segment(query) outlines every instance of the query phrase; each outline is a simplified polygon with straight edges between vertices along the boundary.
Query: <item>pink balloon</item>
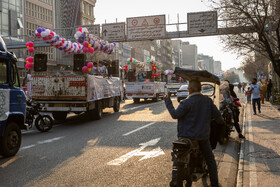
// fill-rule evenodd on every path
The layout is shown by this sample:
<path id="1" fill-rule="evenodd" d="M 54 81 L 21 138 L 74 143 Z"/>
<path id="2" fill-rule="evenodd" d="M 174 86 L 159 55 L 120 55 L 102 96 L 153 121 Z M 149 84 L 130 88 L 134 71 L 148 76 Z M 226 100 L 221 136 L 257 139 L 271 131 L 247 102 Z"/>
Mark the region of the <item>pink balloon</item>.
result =
<path id="1" fill-rule="evenodd" d="M 82 32 L 82 27 L 80 27 L 79 26 L 78 31 Z"/>
<path id="2" fill-rule="evenodd" d="M 31 64 L 34 60 L 34 58 L 33 57 L 29 57 L 29 61 Z"/>
<path id="3" fill-rule="evenodd" d="M 29 69 L 33 67 L 33 63 L 28 63 L 27 66 Z"/>
<path id="4" fill-rule="evenodd" d="M 91 62 L 90 61 L 87 65 L 88 68 L 92 68 L 93 67 L 93 63 Z"/>
<path id="5" fill-rule="evenodd" d="M 33 42 L 29 42 L 29 47 L 33 47 L 34 45 L 34 43 Z"/>
<path id="6" fill-rule="evenodd" d="M 89 53 L 93 53 L 94 51 L 94 50 L 91 46 L 89 49 Z"/>
<path id="7" fill-rule="evenodd" d="M 28 65 L 29 63 L 24 66 L 28 69 L 30 69 L 30 67 Z"/>
<path id="8" fill-rule="evenodd" d="M 82 69 L 82 70 L 84 73 L 88 72 L 88 67 L 86 66 L 85 65 Z"/>
<path id="9" fill-rule="evenodd" d="M 31 47 L 27 50 L 31 53 L 33 53 L 34 52 L 34 48 L 32 47 Z"/>
<path id="10" fill-rule="evenodd" d="M 88 48 L 84 47 L 86 48 L 83 48 L 83 52 L 86 53 L 88 52 Z"/>
<path id="11" fill-rule="evenodd" d="M 83 44 L 83 46 L 87 48 L 89 44 L 87 41 L 84 41 Z"/>

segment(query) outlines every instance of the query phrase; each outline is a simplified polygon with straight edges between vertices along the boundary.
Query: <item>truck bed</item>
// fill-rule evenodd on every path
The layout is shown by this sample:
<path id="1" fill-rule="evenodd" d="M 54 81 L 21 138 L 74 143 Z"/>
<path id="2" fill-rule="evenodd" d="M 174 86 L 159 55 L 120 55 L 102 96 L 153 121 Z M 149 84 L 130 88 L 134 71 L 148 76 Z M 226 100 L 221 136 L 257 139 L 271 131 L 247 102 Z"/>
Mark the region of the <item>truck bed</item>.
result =
<path id="1" fill-rule="evenodd" d="M 120 96 L 120 82 L 119 78 L 111 77 L 113 78 L 104 78 L 100 76 L 88 75 L 82 76 L 33 76 L 31 82 L 31 95 L 35 100 L 50 101 L 89 101 L 98 100 L 115 96 Z"/>

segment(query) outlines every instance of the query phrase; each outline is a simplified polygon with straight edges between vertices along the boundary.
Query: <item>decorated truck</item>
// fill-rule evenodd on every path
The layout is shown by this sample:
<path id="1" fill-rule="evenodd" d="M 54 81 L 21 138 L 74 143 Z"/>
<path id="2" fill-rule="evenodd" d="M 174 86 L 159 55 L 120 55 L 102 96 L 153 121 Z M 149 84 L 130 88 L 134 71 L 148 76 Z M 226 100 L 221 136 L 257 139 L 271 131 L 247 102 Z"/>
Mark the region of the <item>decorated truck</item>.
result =
<path id="1" fill-rule="evenodd" d="M 26 99 L 25 95 L 23 91 L 20 87 L 20 83 L 16 64 L 17 60 L 16 56 L 12 53 L 7 51 L 5 44 L 0 36 L 0 154 L 6 157 L 15 155 L 18 151 L 20 147 L 21 143 L 21 129 L 26 129 L 26 125 L 24 123 L 25 119 L 26 107 Z"/>
<path id="2" fill-rule="evenodd" d="M 151 99 L 156 102 L 157 101 L 161 98 L 162 99 L 163 99 L 165 92 L 165 85 L 166 83 L 161 81 L 161 74 L 159 70 L 162 66 L 159 62 L 155 62 L 149 58 L 147 62 L 140 62 L 134 58 L 130 58 L 127 60 L 128 64 L 124 66 L 124 71 L 126 71 L 128 76 L 128 78 L 126 82 L 126 97 L 129 97 L 133 99 L 134 103 L 139 103 L 141 98 L 142 99 L 147 100 L 147 99 Z"/>
<path id="3" fill-rule="evenodd" d="M 32 76 L 31 81 L 32 98 L 37 101 L 44 105 L 44 111 L 51 112 L 55 120 L 65 120 L 68 113 L 72 112 L 77 113 L 87 112 L 89 117 L 92 119 L 102 119 L 102 109 L 109 107 L 113 107 L 114 111 L 118 112 L 120 108 L 120 104 L 122 92 L 122 83 L 119 78 L 115 77 L 109 77 L 97 76 L 88 74 L 84 75 L 74 75 L 62 76 Z"/>
<path id="4" fill-rule="evenodd" d="M 34 70 L 46 71 L 45 75 L 42 76 L 43 73 L 34 73 L 31 78 L 30 90 L 32 99 L 44 105 L 43 111 L 52 112 L 53 118 L 56 120 L 65 120 L 68 113 L 76 113 L 87 112 L 90 118 L 101 119 L 102 117 L 102 109 L 109 107 L 113 107 L 115 112 L 118 112 L 120 108 L 121 94 L 123 87 L 122 83 L 118 77 L 105 77 L 105 71 L 100 72 L 100 76 L 92 75 L 94 69 L 96 72 L 96 68 L 92 62 L 90 62 L 86 65 L 85 57 L 87 53 L 93 53 L 98 51 L 107 55 L 111 55 L 116 44 L 114 43 L 108 43 L 89 33 L 87 29 L 80 26 L 74 36 L 77 41 L 75 42 L 66 39 L 60 36 L 52 30 L 38 27 L 35 31 L 36 39 L 41 40 L 62 51 L 69 55 L 74 54 L 73 72 L 57 72 L 54 74 L 41 69 L 35 68 L 38 63 L 34 58 Z M 46 58 L 43 58 L 42 63 L 46 66 Z M 27 44 L 30 53 L 34 50 Z M 103 69 L 101 70 L 106 70 L 105 65 Z M 27 66 L 27 68 L 33 68 L 31 67 Z"/>

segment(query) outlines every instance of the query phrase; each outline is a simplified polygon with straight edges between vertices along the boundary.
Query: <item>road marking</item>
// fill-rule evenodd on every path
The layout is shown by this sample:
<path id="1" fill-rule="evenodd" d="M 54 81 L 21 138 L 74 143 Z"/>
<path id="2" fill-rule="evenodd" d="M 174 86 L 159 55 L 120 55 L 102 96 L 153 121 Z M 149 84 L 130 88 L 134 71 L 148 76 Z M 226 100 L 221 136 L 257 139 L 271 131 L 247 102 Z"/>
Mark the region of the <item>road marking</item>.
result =
<path id="1" fill-rule="evenodd" d="M 22 134 L 26 134 L 35 132 L 37 130 L 24 130 L 26 131 L 22 132 Z M 39 131 L 38 130 L 38 132 L 39 132 Z"/>
<path id="2" fill-rule="evenodd" d="M 250 166 L 249 164 L 250 176 L 250 187 L 254 187 L 258 186 L 256 170 L 256 166 L 255 159 L 254 157 L 249 156 Z M 249 107 L 248 108 L 248 124 L 249 140 L 249 153 L 254 153 L 255 149 L 254 151 L 253 138 L 252 122 L 251 120 L 251 111 Z"/>
<path id="3" fill-rule="evenodd" d="M 31 148 L 36 146 L 36 144 L 32 144 L 32 145 L 25 146 L 19 149 L 21 150 L 19 151 Z"/>
<path id="4" fill-rule="evenodd" d="M 63 135 L 62 137 L 58 137 L 50 139 L 49 139 L 42 141 L 38 141 L 37 144 L 38 144 L 52 143 L 53 142 L 61 139 L 65 137 Z"/>
<path id="5" fill-rule="evenodd" d="M 18 159 L 24 157 L 22 156 L 17 155 L 15 156 L 0 166 L 1 168 L 5 168 L 6 167 L 10 164 L 17 160 Z"/>
<path id="6" fill-rule="evenodd" d="M 152 122 L 144 126 L 138 128 L 125 134 L 122 135 L 125 136 L 126 136 L 138 131 L 145 128 L 150 126 L 156 123 L 157 122 Z"/>
<path id="7" fill-rule="evenodd" d="M 62 137 L 58 137 L 54 138 L 41 141 L 38 141 L 37 144 L 30 144 L 32 145 L 25 146 L 21 148 L 20 149 L 19 151 L 25 150 L 36 146 L 42 144 L 51 143 L 55 141 L 57 141 L 61 139 L 65 138 L 65 136 L 60 136 Z"/>
<path id="8" fill-rule="evenodd" d="M 138 161 L 141 161 L 145 159 L 156 157 L 165 154 L 160 147 L 156 148 L 151 151 L 142 152 L 142 150 L 149 146 L 153 146 L 157 144 L 161 138 L 157 138 L 149 141 L 148 142 L 139 144 L 141 147 L 126 154 L 118 158 L 107 163 L 107 165 L 116 165 L 114 166 L 120 165 L 124 163 L 130 158 L 136 156 L 144 156 Z"/>

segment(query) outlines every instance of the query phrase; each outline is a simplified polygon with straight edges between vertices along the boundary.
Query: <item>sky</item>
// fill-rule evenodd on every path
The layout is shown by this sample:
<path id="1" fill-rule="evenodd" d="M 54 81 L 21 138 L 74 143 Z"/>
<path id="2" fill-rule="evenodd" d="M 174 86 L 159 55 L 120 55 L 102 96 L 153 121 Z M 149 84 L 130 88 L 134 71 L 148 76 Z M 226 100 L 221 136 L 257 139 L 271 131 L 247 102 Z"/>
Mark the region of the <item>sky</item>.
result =
<path id="1" fill-rule="evenodd" d="M 96 19 L 95 24 L 104 24 L 106 19 L 106 23 L 126 22 L 126 18 L 137 17 L 141 16 L 162 15 L 162 14 L 166 15 L 166 23 L 178 23 L 177 16 L 179 13 L 179 19 L 180 23 L 187 23 L 187 13 L 196 12 L 207 11 L 212 10 L 201 0 L 97 0 L 94 12 Z M 237 55 L 230 52 L 225 52 L 222 45 L 219 40 L 219 36 L 206 36 L 208 37 L 181 38 L 182 41 L 188 41 L 192 44 L 196 44 L 198 49 L 198 53 L 202 53 L 206 55 L 213 56 L 214 60 L 222 62 L 222 70 L 227 70 L 233 67 L 239 67 L 242 58 L 237 58 Z M 182 25 L 181 30 L 187 30 L 187 25 Z M 170 31 L 174 28 L 172 26 L 168 26 L 166 31 Z"/>

